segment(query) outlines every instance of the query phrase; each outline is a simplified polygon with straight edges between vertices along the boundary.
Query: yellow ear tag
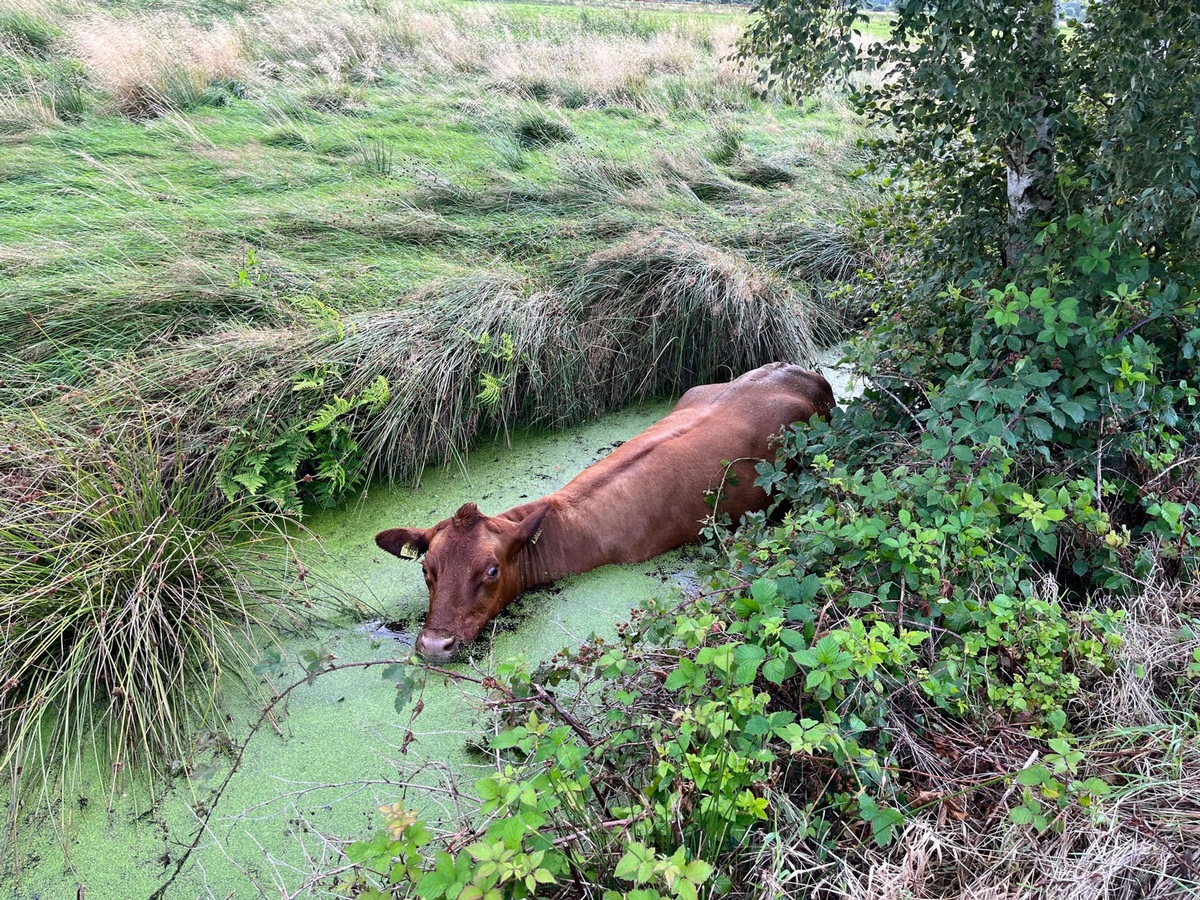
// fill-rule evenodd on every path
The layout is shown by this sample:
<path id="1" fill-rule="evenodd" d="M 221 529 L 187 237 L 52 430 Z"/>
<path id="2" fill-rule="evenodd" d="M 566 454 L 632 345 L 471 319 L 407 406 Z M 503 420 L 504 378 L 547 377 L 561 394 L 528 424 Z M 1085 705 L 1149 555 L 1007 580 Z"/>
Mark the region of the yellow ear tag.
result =
<path id="1" fill-rule="evenodd" d="M 407 542 L 401 546 L 400 557 L 408 559 L 416 559 L 420 554 L 416 547 L 411 542 Z"/>
<path id="2" fill-rule="evenodd" d="M 536 544 L 542 533 L 542 530 L 539 528 L 538 530 L 529 541 L 530 544 Z"/>

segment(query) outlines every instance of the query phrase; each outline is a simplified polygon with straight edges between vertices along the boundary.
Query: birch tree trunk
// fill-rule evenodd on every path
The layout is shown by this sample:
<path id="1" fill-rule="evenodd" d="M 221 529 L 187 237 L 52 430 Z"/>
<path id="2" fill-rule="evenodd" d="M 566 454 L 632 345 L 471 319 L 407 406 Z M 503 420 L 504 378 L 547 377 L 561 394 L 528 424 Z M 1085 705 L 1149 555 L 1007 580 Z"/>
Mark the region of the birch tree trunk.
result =
<path id="1" fill-rule="evenodd" d="M 1055 118 L 1050 114 L 1045 62 L 1053 59 L 1057 22 L 1054 0 L 1034 0 L 1027 5 L 1026 46 L 1013 48 L 1027 63 L 1027 77 L 1019 102 L 1026 106 L 1027 116 L 1021 130 L 1011 136 L 1004 149 L 1004 159 L 1007 171 L 1008 235 L 1005 263 L 1011 269 L 1032 249 L 1033 225 L 1049 217 L 1056 178 L 1055 142 Z"/>

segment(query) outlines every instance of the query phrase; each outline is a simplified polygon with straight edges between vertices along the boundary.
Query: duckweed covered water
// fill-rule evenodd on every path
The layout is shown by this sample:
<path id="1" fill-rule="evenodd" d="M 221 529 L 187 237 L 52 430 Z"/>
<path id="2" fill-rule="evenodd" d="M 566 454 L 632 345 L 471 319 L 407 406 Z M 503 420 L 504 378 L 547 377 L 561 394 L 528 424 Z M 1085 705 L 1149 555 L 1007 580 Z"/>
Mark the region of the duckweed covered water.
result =
<path id="1" fill-rule="evenodd" d="M 415 739 L 402 756 L 412 704 L 398 715 L 394 709 L 395 690 L 377 668 L 330 674 L 296 690 L 276 723 L 257 734 L 219 804 L 201 845 L 168 893 L 167 898 L 238 898 L 323 895 L 329 881 L 307 886 L 310 873 L 340 864 L 333 841 L 370 836 L 382 823 L 376 807 L 399 800 L 403 783 L 442 784 L 452 779 L 469 793 L 483 759 L 470 749 L 483 724 L 474 701 L 458 688 L 431 677 L 421 697 L 425 709 L 412 725 Z M 670 403 L 628 410 L 565 434 L 529 434 L 474 449 L 462 467 L 426 473 L 418 489 L 376 486 L 366 498 L 307 522 L 318 539 L 304 547 L 305 561 L 369 606 L 380 621 L 399 624 L 404 630 L 394 637 L 364 624 L 325 628 L 315 639 L 283 639 L 284 656 L 293 662 L 302 651 L 323 645 L 342 663 L 404 657 L 426 610 L 427 596 L 418 565 L 383 554 L 374 546 L 374 533 L 392 525 L 427 526 L 453 513 L 463 502 L 474 501 L 489 515 L 560 488 L 579 471 L 668 412 Z M 211 738 L 199 753 L 192 791 L 181 781 L 150 810 L 144 791 L 130 790 L 108 813 L 103 780 L 71 807 L 72 829 L 64 847 L 47 816 L 26 816 L 15 839 L 16 855 L 5 860 L 0 897 L 27 900 L 123 900 L 148 897 L 164 880 L 198 825 L 192 805 L 201 803 L 229 771 L 228 745 Z M 480 668 L 522 653 L 534 663 L 597 632 L 609 634 L 639 599 L 664 594 L 683 565 L 677 552 L 639 565 L 611 566 L 534 591 L 515 602 L 473 648 Z M 250 702 L 231 701 L 228 737 L 241 742 L 259 711 Z M 431 819 L 446 818 L 437 807 L 450 801 L 445 793 L 412 791 L 405 804 L 425 807 Z M 300 677 L 299 666 L 291 665 L 280 685 Z"/>

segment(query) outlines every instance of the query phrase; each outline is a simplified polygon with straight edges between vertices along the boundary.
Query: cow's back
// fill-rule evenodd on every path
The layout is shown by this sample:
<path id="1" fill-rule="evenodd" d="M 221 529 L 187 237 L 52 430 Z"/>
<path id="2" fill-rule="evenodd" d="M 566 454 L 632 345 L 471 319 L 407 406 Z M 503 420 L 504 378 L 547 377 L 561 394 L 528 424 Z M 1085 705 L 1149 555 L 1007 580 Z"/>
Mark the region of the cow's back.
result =
<path id="1" fill-rule="evenodd" d="M 749 510 L 764 508 L 767 498 L 754 484 L 756 462 L 774 456 L 773 440 L 786 425 L 828 415 L 835 403 L 830 386 L 822 376 L 793 365 L 776 363 L 758 368 L 728 383 L 699 386 L 688 391 L 670 414 L 576 477 L 556 495 L 566 514 L 586 515 L 597 549 L 607 562 L 638 562 L 695 539 L 702 521 L 713 511 L 705 497 L 708 492 L 721 491 L 721 511 L 736 519 Z"/>
<path id="2" fill-rule="evenodd" d="M 770 418 L 782 417 L 786 422 L 807 421 L 814 415 L 826 417 L 835 404 L 831 386 L 825 378 L 818 373 L 788 363 L 771 363 L 746 373 L 730 382 L 697 386 L 687 391 L 676 405 L 675 410 L 708 406 L 728 409 L 731 415 L 739 415 L 739 410 L 750 411 L 757 409 Z"/>

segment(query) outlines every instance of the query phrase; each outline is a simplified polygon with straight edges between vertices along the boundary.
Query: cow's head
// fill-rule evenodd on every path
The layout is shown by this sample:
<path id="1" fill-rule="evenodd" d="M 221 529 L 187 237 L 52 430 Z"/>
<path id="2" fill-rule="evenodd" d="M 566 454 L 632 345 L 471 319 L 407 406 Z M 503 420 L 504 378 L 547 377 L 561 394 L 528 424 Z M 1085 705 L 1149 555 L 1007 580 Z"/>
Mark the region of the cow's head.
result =
<path id="1" fill-rule="evenodd" d="M 379 547 L 401 558 L 416 559 L 423 556 L 421 564 L 429 594 L 429 610 L 425 624 L 414 645 L 418 653 L 430 660 L 447 660 L 475 639 L 486 624 L 502 611 L 523 590 L 518 563 L 519 552 L 537 535 L 549 506 L 540 507 L 520 521 L 484 516 L 473 503 L 466 503 L 451 517 L 425 530 L 402 528 L 388 529 L 375 536 Z"/>

